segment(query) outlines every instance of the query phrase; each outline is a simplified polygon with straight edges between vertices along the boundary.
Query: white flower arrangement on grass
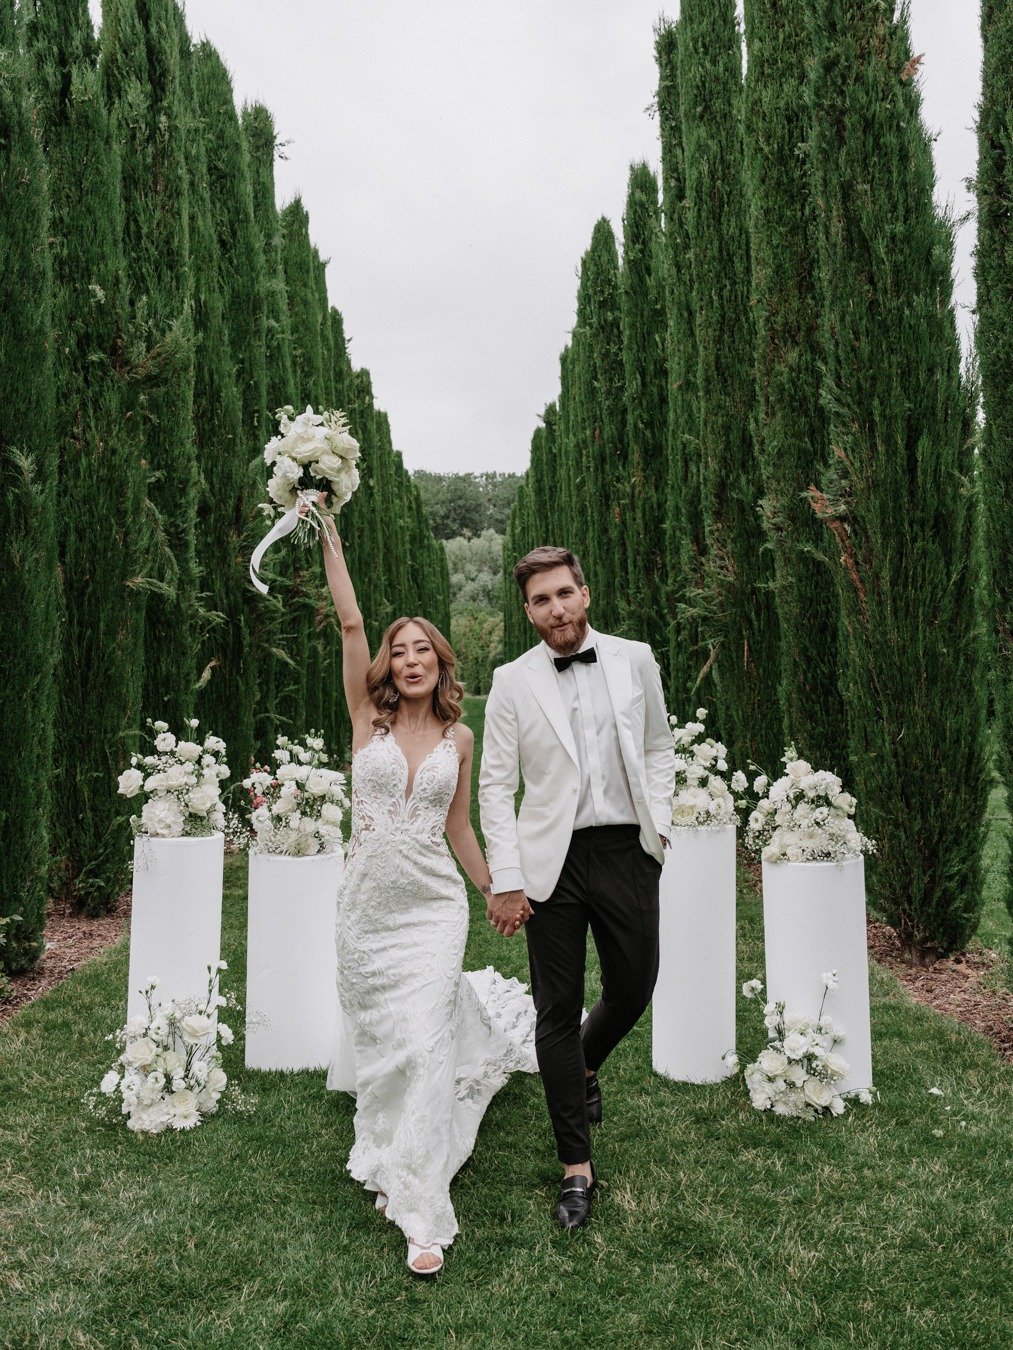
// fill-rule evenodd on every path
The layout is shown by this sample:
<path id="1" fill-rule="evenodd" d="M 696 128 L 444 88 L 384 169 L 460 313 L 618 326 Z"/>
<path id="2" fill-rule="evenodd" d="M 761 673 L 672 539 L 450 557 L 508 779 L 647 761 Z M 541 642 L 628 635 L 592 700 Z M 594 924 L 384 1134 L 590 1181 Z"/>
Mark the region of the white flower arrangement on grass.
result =
<path id="1" fill-rule="evenodd" d="M 342 847 L 342 819 L 349 804 L 344 773 L 331 768 L 323 739 L 311 731 L 301 743 L 279 735 L 274 754 L 274 768 L 258 767 L 243 784 L 250 797 L 250 825 L 256 835 L 251 851 L 297 857 L 337 851 Z"/>
<path id="2" fill-rule="evenodd" d="M 269 497 L 284 510 L 290 510 L 298 504 L 302 492 L 312 500 L 320 490 L 328 494 L 327 510 L 336 514 L 349 500 L 360 483 L 356 465 L 360 452 L 358 442 L 351 436 L 346 416 L 341 410 L 326 410 L 316 414 L 311 405 L 297 415 L 290 405 L 276 411 L 280 432 L 268 442 L 264 450 L 264 461 L 273 468 L 268 485 Z"/>
<path id="3" fill-rule="evenodd" d="M 746 776 L 740 772 L 733 773 L 730 784 L 723 776 L 728 769 L 725 746 L 711 738 L 704 738 L 707 709 L 697 708 L 695 720 L 680 726 L 674 716 L 669 718 L 675 749 L 676 785 L 672 811 L 674 826 L 684 828 L 721 828 L 736 822 L 735 800 L 732 793 L 746 788 Z"/>
<path id="4" fill-rule="evenodd" d="M 127 1118 L 127 1128 L 138 1133 L 157 1134 L 169 1129 L 180 1131 L 192 1129 L 217 1110 L 224 1100 L 238 1109 L 248 1109 L 245 1099 L 224 1073 L 220 1046 L 232 1044 L 235 1034 L 218 1016 L 220 1008 L 239 1009 L 234 996 L 223 997 L 219 989 L 221 973 L 227 969 L 227 962 L 210 967 L 207 995 L 156 1004 L 157 977 L 151 977 L 143 991 L 148 1009 L 106 1039 L 116 1042 L 121 1052 L 97 1089 L 85 1096 L 85 1104 L 97 1115 L 110 1117 L 115 1107 Z"/>
<path id="5" fill-rule="evenodd" d="M 789 745 L 783 756 L 786 773 L 773 783 L 762 772 L 753 781 L 754 802 L 744 797 L 736 803 L 748 815 L 745 842 L 747 848 L 766 862 L 842 862 L 875 851 L 875 843 L 859 832 L 853 820 L 857 800 L 843 789 L 841 779 L 831 772 L 814 770 L 808 762 L 798 757 L 794 745 Z"/>
<path id="6" fill-rule="evenodd" d="M 175 737 L 165 722 L 148 720 L 153 737 L 153 754 L 131 754 L 130 767 L 118 777 L 118 793 L 130 799 L 146 794 L 140 814 L 131 817 L 131 827 L 135 835 L 165 838 L 206 836 L 224 830 L 225 812 L 221 797 L 221 783 L 231 772 L 225 760 L 226 744 L 218 736 L 208 735 L 201 740 Z M 192 735 L 199 725 L 198 719 L 186 719 L 187 730 Z"/>
<path id="7" fill-rule="evenodd" d="M 844 1040 L 844 1034 L 823 1014 L 828 993 L 838 987 L 837 971 L 823 973 L 824 992 L 816 1019 L 786 1014 L 784 1002 L 766 1003 L 764 1010 L 764 1022 L 768 1032 L 768 1044 L 743 1071 L 752 1106 L 759 1111 L 769 1110 L 778 1115 L 806 1119 L 843 1114 L 850 1098 L 870 1106 L 877 1094 L 874 1088 L 845 1093 L 839 1091 L 838 1086 L 848 1073 L 849 1064 L 836 1050 Z M 752 979 L 742 986 L 742 997 L 751 1000 L 759 997 L 763 986 L 759 979 Z M 723 1057 L 731 1072 L 739 1071 L 740 1059 L 736 1052 L 730 1051 Z"/>

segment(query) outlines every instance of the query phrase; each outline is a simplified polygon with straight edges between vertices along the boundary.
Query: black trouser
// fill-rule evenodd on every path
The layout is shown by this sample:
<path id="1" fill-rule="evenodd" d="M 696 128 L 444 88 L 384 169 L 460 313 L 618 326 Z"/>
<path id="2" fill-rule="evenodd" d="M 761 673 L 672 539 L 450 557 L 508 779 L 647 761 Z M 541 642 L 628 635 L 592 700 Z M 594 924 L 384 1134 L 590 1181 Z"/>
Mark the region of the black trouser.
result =
<path id="1" fill-rule="evenodd" d="M 561 1162 L 579 1163 L 590 1158 L 590 1138 L 586 1106 L 585 1069 L 596 1070 L 638 1020 L 650 1002 L 658 972 L 659 879 L 662 866 L 640 846 L 638 825 L 611 825 L 575 830 L 555 891 L 545 902 L 532 902 L 533 914 L 525 924 L 536 1018 L 536 1054 Z M 603 992 L 581 1028 L 587 933 L 589 924 L 600 958 Z"/>

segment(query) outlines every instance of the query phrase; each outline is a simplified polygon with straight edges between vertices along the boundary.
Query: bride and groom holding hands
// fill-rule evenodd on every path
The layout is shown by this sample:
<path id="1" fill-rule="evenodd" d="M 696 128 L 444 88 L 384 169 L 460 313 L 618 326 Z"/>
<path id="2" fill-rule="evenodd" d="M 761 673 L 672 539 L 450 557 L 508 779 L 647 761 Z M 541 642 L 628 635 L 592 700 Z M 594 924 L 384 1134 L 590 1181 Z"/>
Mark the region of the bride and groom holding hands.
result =
<path id="1" fill-rule="evenodd" d="M 658 894 L 674 789 L 674 754 L 657 663 L 647 645 L 597 633 L 588 624 L 589 593 L 577 558 L 566 548 L 536 548 L 513 571 L 540 644 L 495 672 L 486 708 L 479 802 L 488 862 L 470 822 L 474 736 L 460 720 L 463 689 L 454 677 L 454 654 L 447 640 L 424 618 L 396 620 L 372 659 L 334 520 L 325 515 L 324 564 L 342 631 L 344 686 L 353 728 L 351 833 L 336 922 L 340 1015 L 327 1085 L 355 1094 L 354 1142 L 347 1168 L 408 1239 L 408 1267 L 418 1275 L 436 1274 L 458 1229 L 449 1191 L 451 1179 L 472 1151 L 484 1110 L 512 1071 L 540 1072 L 562 1172 L 555 1217 L 563 1228 L 578 1228 L 588 1220 L 596 1180 L 589 1127 L 607 1112 L 597 1071 L 648 1006 L 658 972 Z M 465 887 L 445 843 L 487 901 L 487 919 L 506 937 L 526 931 L 533 999 L 493 971 L 462 973 L 469 918 Z M 601 964 L 601 997 L 583 1018 L 586 936 L 590 926 Z M 515 814 L 515 795 L 522 779 L 524 792 Z"/>

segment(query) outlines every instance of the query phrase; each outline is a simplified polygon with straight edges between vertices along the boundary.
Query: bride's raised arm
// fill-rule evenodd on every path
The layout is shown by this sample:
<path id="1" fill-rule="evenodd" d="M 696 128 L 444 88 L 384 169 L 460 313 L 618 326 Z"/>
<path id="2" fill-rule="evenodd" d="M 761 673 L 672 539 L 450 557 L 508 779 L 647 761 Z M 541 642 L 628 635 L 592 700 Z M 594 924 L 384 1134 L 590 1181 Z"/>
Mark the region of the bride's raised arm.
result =
<path id="1" fill-rule="evenodd" d="M 371 659 L 362 616 L 358 606 L 354 588 L 344 557 L 341 540 L 332 516 L 324 515 L 327 533 L 322 539 L 326 576 L 341 627 L 344 691 L 353 724 L 371 708 L 366 678 Z"/>

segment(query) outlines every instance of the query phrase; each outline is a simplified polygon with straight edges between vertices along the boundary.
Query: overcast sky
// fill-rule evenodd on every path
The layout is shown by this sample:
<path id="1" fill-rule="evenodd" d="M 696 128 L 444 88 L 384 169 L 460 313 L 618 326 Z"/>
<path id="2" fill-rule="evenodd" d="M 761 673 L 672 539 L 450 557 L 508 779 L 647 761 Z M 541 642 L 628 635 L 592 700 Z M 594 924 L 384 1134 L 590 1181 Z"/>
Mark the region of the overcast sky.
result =
<path id="1" fill-rule="evenodd" d="M 619 235 L 629 163 L 642 158 L 659 167 L 658 128 L 648 111 L 656 86 L 652 31 L 660 12 L 678 13 L 673 0 L 394 0 L 186 0 L 190 33 L 213 41 L 232 72 L 238 102 L 260 100 L 272 110 L 287 158 L 277 166 L 279 205 L 300 192 L 308 209 L 312 236 L 327 260 L 330 300 L 343 312 L 353 363 L 370 368 L 377 401 L 390 415 L 394 438 L 410 469 L 521 471 L 540 412 L 558 391 L 558 357 L 574 317 L 578 265 L 598 216 L 607 214 Z M 974 119 L 979 87 L 978 6 L 970 0 L 912 0 L 914 49 L 925 54 L 921 78 L 927 121 L 935 132 L 940 197 L 961 213 L 971 208 L 963 181 L 975 171 Z M 973 303 L 971 223 L 962 229 L 957 249 L 958 301 L 966 309 Z"/>

